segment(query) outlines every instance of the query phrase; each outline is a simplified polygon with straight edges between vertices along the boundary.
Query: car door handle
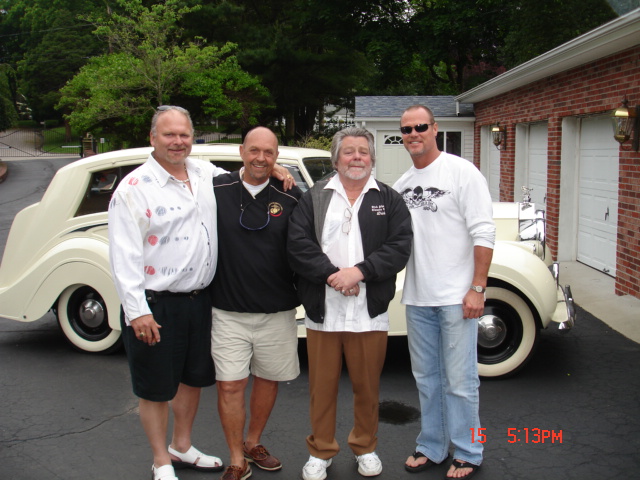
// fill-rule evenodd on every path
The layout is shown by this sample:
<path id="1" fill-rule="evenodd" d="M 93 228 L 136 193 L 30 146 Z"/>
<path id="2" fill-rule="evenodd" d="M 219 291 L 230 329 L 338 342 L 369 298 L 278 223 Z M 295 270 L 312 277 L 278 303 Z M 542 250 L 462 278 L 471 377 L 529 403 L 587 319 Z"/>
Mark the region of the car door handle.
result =
<path id="1" fill-rule="evenodd" d="M 605 222 L 608 219 L 609 215 L 609 207 L 607 207 L 607 210 L 605 214 Z"/>

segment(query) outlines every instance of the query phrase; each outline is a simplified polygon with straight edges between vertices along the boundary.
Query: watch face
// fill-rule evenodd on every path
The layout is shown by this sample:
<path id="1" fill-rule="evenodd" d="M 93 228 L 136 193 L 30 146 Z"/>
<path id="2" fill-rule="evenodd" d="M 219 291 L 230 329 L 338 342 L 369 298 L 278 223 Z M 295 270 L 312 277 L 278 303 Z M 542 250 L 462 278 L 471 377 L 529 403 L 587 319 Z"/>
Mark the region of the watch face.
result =
<path id="1" fill-rule="evenodd" d="M 479 293 L 482 293 L 486 290 L 483 287 L 479 286 L 471 286 L 470 288 L 475 291 Z"/>

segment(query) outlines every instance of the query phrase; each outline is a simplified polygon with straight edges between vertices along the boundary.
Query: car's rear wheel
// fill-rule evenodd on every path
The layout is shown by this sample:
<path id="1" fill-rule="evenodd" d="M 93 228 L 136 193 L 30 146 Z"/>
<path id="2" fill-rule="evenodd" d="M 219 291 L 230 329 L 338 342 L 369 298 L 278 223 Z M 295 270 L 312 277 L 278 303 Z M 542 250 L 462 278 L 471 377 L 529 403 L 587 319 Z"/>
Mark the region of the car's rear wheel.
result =
<path id="1" fill-rule="evenodd" d="M 112 330 L 109 324 L 106 304 L 101 295 L 94 289 L 85 285 L 73 285 L 64 290 L 58 299 L 57 308 L 58 321 L 63 332 L 73 347 L 79 350 L 92 353 L 110 353 L 118 349 L 121 344 L 121 338 L 120 331 Z"/>
<path id="2" fill-rule="evenodd" d="M 532 313 L 526 302 L 516 293 L 500 287 L 489 287 L 486 292 L 487 297 L 483 316 L 478 320 L 478 363 L 480 377 L 505 377 L 514 373 L 524 366 L 531 356 L 538 339 L 538 330 Z"/>

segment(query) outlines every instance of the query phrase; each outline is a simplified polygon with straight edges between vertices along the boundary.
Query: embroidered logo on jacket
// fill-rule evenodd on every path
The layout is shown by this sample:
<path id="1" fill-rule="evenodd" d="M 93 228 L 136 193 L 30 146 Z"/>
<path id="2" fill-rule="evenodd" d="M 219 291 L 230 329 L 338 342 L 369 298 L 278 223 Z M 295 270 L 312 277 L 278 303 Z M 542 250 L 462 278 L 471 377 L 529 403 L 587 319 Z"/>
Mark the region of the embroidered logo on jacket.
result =
<path id="1" fill-rule="evenodd" d="M 429 187 L 425 189 L 419 186 L 418 186 L 413 189 L 407 187 L 401 194 L 408 208 L 419 208 L 421 207 L 425 210 L 429 210 L 436 213 L 438 207 L 434 200 L 450 193 L 449 191 L 443 190 L 433 187 Z"/>
<path id="2" fill-rule="evenodd" d="M 385 206 L 386 205 L 383 204 L 379 205 L 372 205 L 371 207 L 371 211 L 377 215 L 386 215 Z"/>
<path id="3" fill-rule="evenodd" d="M 276 217 L 280 216 L 283 212 L 283 208 L 281 204 L 277 202 L 271 202 L 269 205 L 269 212 L 271 216 Z"/>

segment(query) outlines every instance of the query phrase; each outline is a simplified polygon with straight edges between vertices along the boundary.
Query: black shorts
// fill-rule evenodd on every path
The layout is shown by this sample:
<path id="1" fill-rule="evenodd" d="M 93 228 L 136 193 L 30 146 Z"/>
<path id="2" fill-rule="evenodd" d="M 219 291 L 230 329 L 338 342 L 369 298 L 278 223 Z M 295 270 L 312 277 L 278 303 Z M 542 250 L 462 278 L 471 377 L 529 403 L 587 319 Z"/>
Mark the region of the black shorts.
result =
<path id="1" fill-rule="evenodd" d="M 169 401 L 175 398 L 180 382 L 192 387 L 205 387 L 215 384 L 215 372 L 211 352 L 211 300 L 205 290 L 194 296 L 157 296 L 155 302 L 148 302 L 156 322 L 162 326 L 160 333 L 161 341 L 154 346 L 150 346 L 138 339 L 132 327 L 125 324 L 123 311 L 121 311 L 122 336 L 129 363 L 134 394 L 142 399 L 159 402 Z"/>

